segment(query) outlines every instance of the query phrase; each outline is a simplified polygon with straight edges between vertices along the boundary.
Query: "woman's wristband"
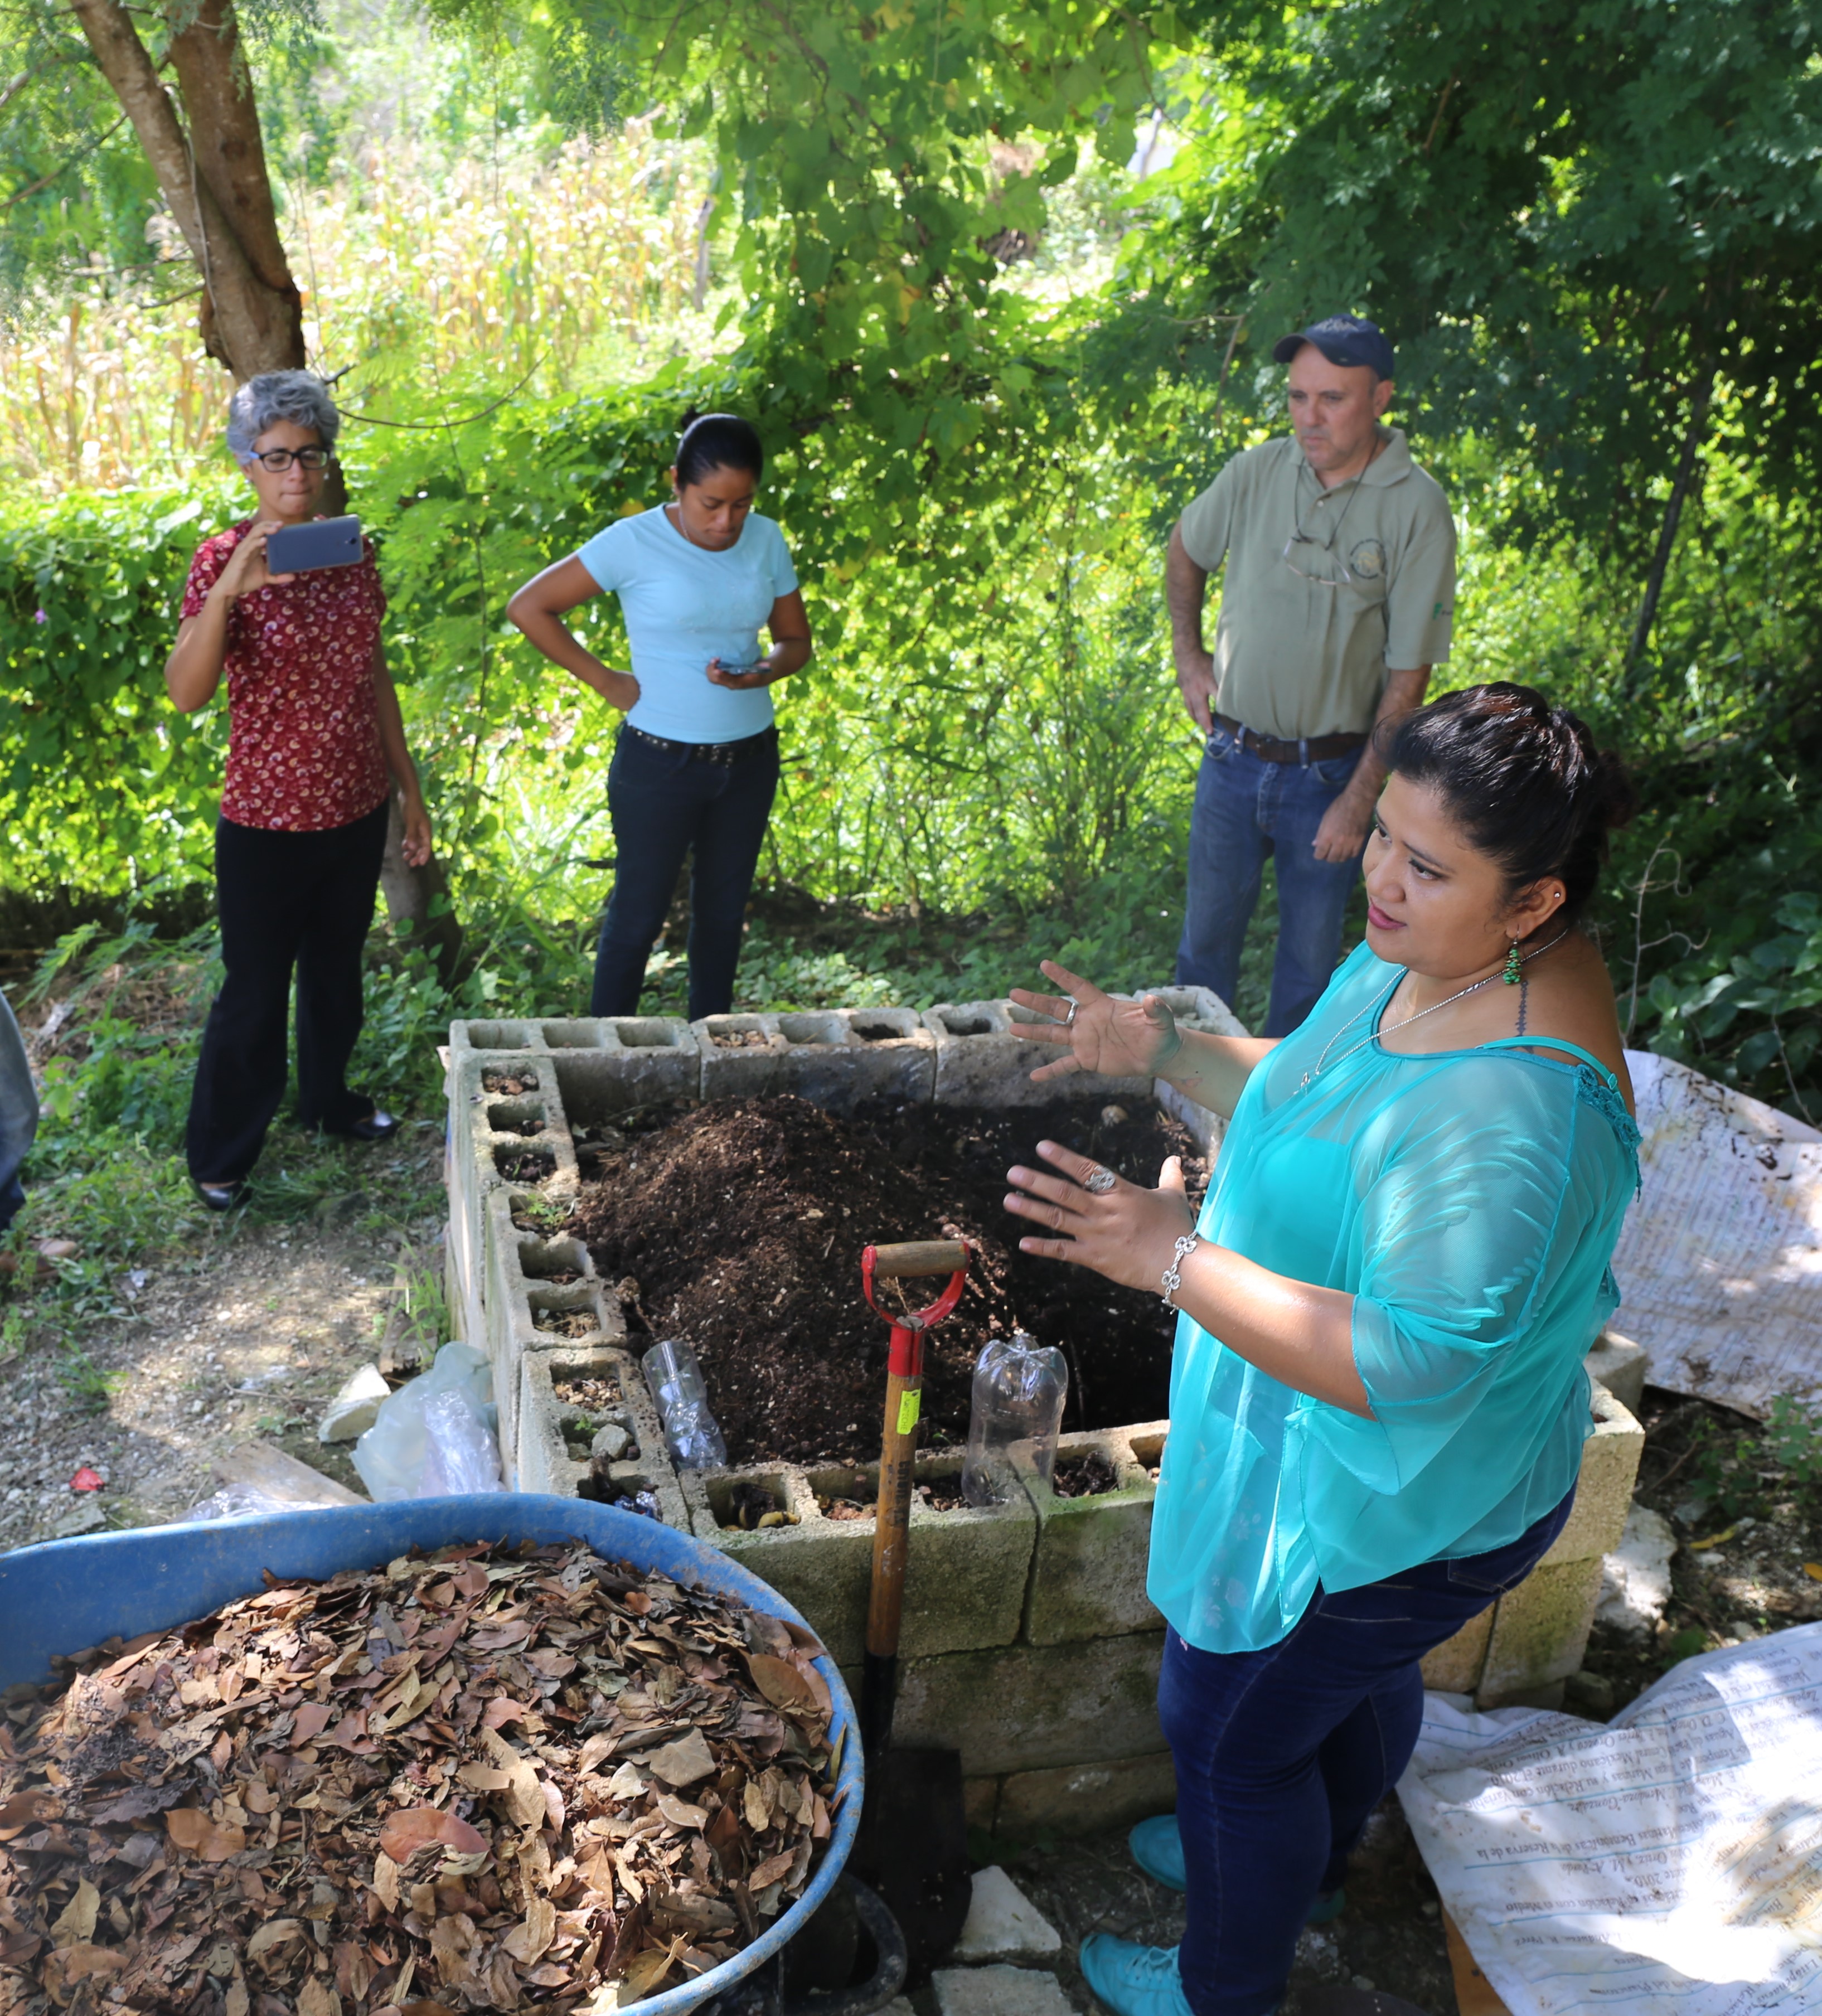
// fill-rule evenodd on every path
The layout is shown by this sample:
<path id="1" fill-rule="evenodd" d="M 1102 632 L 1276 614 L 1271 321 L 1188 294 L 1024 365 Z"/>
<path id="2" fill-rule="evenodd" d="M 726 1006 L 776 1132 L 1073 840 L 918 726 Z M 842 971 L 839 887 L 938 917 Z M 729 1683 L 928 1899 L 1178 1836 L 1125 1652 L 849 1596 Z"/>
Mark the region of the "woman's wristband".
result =
<path id="1" fill-rule="evenodd" d="M 1181 1287 L 1180 1269 L 1183 1262 L 1201 1240 L 1201 1234 L 1192 1233 L 1178 1237 L 1176 1241 L 1172 1259 L 1161 1276 L 1160 1292 L 1165 1303 L 1173 1309 L 1178 1307 L 1175 1299 Z"/>

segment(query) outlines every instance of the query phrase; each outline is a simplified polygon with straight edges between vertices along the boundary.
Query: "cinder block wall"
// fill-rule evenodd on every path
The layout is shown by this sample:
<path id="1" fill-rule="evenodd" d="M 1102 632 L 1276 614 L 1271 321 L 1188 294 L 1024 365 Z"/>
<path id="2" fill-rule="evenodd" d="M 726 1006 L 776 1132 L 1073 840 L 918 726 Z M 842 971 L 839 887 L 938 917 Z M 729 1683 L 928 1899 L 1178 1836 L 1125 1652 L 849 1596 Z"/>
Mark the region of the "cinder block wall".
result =
<path id="1" fill-rule="evenodd" d="M 449 1075 L 450 1300 L 464 1334 L 492 1358 L 508 1481 L 564 1495 L 592 1489 L 585 1449 L 595 1422 L 559 1396 L 564 1381 L 581 1374 L 614 1381 L 636 1450 L 611 1468 L 610 1486 L 653 1492 L 665 1521 L 733 1552 L 812 1619 L 837 1660 L 859 1676 L 873 1521 L 830 1519 L 818 1498 L 873 1499 L 874 1471 L 776 1466 L 679 1474 L 669 1463 L 616 1298 L 579 1241 L 553 1233 L 581 1181 L 576 1141 L 632 1107 L 675 1096 L 743 1097 L 793 1091 L 838 1112 L 877 1096 L 988 1106 L 1036 1103 L 1055 1095 L 1028 1075 L 1054 1053 L 1024 1035 L 1003 1002 L 929 1010 L 844 1010 L 796 1015 L 460 1023 L 452 1026 Z M 1024 1462 L 1014 1501 L 985 1510 L 913 1513 L 896 1729 L 901 1739 L 960 1748 L 974 1820 L 1005 1831 L 1088 1829 L 1164 1809 L 1175 1795 L 1154 1701 L 1163 1624 L 1144 1594 L 1154 1482 L 1168 1424 L 1158 1421 L 1064 1439 L 1062 1456 L 1097 1450 L 1114 1468 L 1116 1488 L 1093 1498 L 1059 1499 Z M 1599 1388 L 1575 1516 L 1535 1574 L 1425 1662 L 1428 1683 L 1493 1703 L 1548 1698 L 1579 1663 L 1599 1589 L 1601 1557 L 1619 1541 L 1643 1439 L 1632 1416 Z M 1156 1095 L 1212 1154 L 1225 1123 L 1167 1087 L 1136 1079 L 1095 1082 L 1109 1096 Z M 1203 989 L 1158 989 L 1190 1027 L 1245 1034 L 1219 1000 Z M 733 1524 L 734 1488 L 744 1479 L 765 1486 L 792 1522 L 749 1532 Z M 960 1454 L 928 1452 L 917 1460 L 920 1479 L 953 1482 Z M 755 1031 L 764 1041 L 727 1049 L 713 1038 Z"/>

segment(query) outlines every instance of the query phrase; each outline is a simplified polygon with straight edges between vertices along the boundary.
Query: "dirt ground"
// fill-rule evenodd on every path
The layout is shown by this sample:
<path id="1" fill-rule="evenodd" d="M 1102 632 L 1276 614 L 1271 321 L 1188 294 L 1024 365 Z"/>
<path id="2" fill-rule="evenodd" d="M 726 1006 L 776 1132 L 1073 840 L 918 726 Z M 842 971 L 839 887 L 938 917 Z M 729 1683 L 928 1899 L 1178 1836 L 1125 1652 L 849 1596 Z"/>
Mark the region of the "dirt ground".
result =
<path id="1" fill-rule="evenodd" d="M 1322 1986 L 1376 1989 L 1402 1996 L 1430 2016 L 1455 2016 L 1457 2007 L 1438 1899 L 1394 1798 L 1376 1814 L 1349 1870 L 1346 1906 L 1339 1917 L 1303 1934 L 1281 2016 L 1300 2016 L 1304 1993 Z M 1082 1940 L 1096 1930 L 1147 1945 L 1174 1946 L 1184 1931 L 1184 1899 L 1142 1875 L 1127 1852 L 1125 1828 L 1071 1841 L 1052 1843 L 1002 1857 L 1008 1872 L 1060 1933 L 1064 1946 L 1063 1986 L 1078 2010 L 1096 2007 L 1075 1962 Z"/>
<path id="2" fill-rule="evenodd" d="M 437 1255 L 443 1217 L 441 1127 L 421 1122 L 365 1162 L 349 1159 L 350 1186 L 302 1220 L 256 1224 L 238 1213 L 212 1222 L 183 1251 L 117 1283 L 126 1319 L 83 1330 L 82 1348 L 99 1379 L 73 1391 L 67 1363 L 49 1343 L 4 1368 L 5 1406 L 0 1409 L 0 1550 L 77 1532 L 167 1522 L 214 1491 L 211 1460 L 253 1437 L 271 1442 L 355 1490 L 361 1489 L 344 1445 L 323 1445 L 315 1433 L 323 1407 L 351 1373 L 374 1357 L 401 1251 Z M 106 1480 L 101 1491 L 78 1495 L 69 1481 L 85 1465 Z"/>

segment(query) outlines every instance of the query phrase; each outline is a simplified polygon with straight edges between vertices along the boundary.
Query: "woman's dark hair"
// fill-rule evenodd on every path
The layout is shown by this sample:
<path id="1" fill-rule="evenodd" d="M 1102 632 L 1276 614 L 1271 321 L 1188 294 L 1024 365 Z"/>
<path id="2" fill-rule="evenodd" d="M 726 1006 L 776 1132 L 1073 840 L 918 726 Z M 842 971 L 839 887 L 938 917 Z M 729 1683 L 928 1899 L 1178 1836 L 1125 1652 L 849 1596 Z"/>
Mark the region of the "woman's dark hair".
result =
<path id="1" fill-rule="evenodd" d="M 1608 835 L 1632 818 L 1638 801 L 1625 767 L 1615 753 L 1598 751 L 1586 724 L 1531 687 L 1499 681 L 1452 693 L 1378 730 L 1374 745 L 1391 772 L 1435 790 L 1475 847 L 1501 866 L 1512 895 L 1549 876 L 1561 877 L 1567 892 L 1561 916 L 1574 918 L 1593 895 L 1608 853 Z"/>
<path id="2" fill-rule="evenodd" d="M 693 410 L 686 415 L 675 460 L 679 485 L 693 485 L 706 481 L 716 469 L 731 469 L 750 473 L 757 481 L 763 476 L 765 455 L 762 441 L 755 428 L 741 416 L 725 413 L 696 414 Z"/>

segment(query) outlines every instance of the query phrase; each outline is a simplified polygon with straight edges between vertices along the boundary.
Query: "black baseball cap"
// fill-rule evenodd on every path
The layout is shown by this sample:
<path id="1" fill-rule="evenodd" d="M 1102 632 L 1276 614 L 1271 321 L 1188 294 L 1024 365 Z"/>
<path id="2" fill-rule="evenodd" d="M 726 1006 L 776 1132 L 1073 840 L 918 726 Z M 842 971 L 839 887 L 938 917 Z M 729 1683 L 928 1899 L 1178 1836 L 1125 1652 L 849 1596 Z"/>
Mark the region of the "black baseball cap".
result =
<path id="1" fill-rule="evenodd" d="M 1373 369 L 1381 380 L 1390 380 L 1395 377 L 1393 350 L 1388 340 L 1374 322 L 1352 315 L 1343 314 L 1328 317 L 1280 340 L 1273 346 L 1273 357 L 1280 364 L 1288 364 L 1306 342 L 1313 344 L 1329 362 L 1340 366 L 1366 366 Z"/>

